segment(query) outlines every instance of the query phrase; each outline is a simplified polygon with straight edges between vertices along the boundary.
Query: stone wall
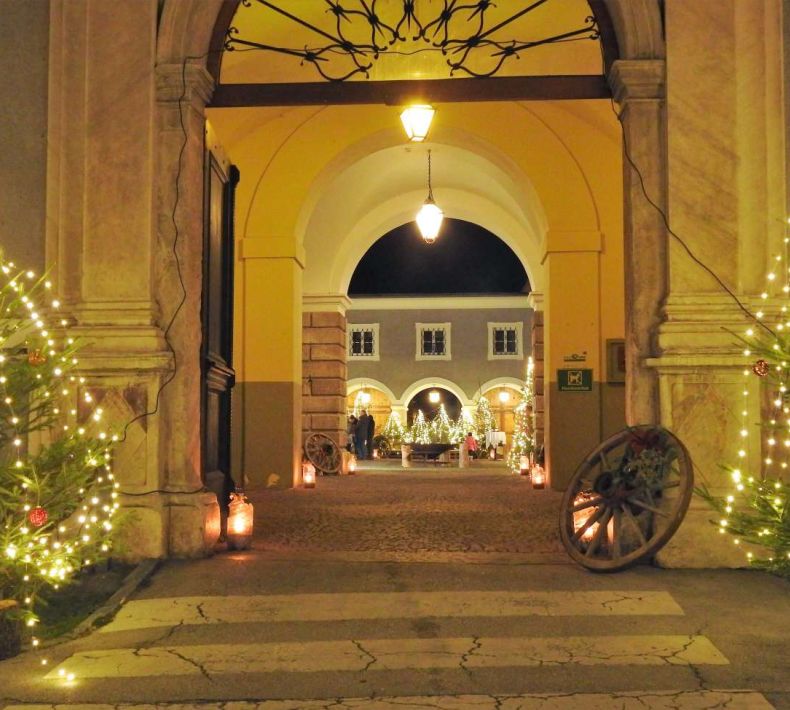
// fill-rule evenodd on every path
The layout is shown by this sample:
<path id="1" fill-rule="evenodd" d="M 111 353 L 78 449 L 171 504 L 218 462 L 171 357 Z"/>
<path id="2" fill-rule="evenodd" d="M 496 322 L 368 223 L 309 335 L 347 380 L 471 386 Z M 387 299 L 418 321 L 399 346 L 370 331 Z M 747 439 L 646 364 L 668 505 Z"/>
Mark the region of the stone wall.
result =
<path id="1" fill-rule="evenodd" d="M 303 437 L 316 432 L 326 434 L 342 446 L 345 442 L 345 408 L 347 375 L 346 354 L 346 317 L 337 312 L 304 312 L 303 317 L 303 340 L 302 351 L 303 373 Z"/>

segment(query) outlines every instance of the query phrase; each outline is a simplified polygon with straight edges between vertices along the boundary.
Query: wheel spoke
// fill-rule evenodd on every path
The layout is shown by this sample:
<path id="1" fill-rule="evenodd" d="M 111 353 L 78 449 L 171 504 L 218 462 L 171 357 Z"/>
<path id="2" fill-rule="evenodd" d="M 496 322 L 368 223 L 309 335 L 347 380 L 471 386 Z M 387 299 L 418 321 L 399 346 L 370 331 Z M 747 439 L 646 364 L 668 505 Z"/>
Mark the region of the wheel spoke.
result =
<path id="1" fill-rule="evenodd" d="M 632 497 L 627 499 L 629 503 L 631 503 L 643 509 L 665 518 L 669 518 L 669 514 L 665 512 L 654 506 L 648 504 L 635 497 Z"/>
<path id="2" fill-rule="evenodd" d="M 611 508 L 607 507 L 605 509 L 605 513 L 599 522 L 597 529 L 585 552 L 585 557 L 592 557 L 594 552 L 599 548 L 601 540 L 607 529 L 608 522 L 612 514 Z"/>
<path id="3" fill-rule="evenodd" d="M 573 541 L 578 543 L 583 534 L 594 524 L 598 521 L 607 509 L 603 504 L 602 506 L 589 516 L 585 522 L 579 529 L 575 531 L 572 537 Z"/>
<path id="4" fill-rule="evenodd" d="M 576 512 L 590 507 L 599 505 L 604 499 L 600 496 L 596 496 L 596 497 L 574 505 L 571 509 L 571 512 Z"/>
<path id="5" fill-rule="evenodd" d="M 599 453 L 599 456 L 603 470 L 606 471 L 610 470 L 608 461 L 606 455 L 606 453 L 602 448 Z"/>
<path id="6" fill-rule="evenodd" d="M 621 504 L 621 508 L 625 518 L 631 525 L 636 532 L 641 542 L 641 545 L 645 545 L 647 541 L 641 528 L 638 522 L 630 511 L 626 506 Z"/>
<path id="7" fill-rule="evenodd" d="M 622 525 L 622 510 L 618 507 L 613 510 L 613 527 L 612 534 L 613 538 L 612 543 L 612 559 L 619 559 L 622 553 L 621 545 Z"/>
<path id="8" fill-rule="evenodd" d="M 675 488 L 680 486 L 680 481 L 670 481 L 672 482 L 667 482 L 660 485 L 659 490 L 667 490 L 665 489 Z"/>

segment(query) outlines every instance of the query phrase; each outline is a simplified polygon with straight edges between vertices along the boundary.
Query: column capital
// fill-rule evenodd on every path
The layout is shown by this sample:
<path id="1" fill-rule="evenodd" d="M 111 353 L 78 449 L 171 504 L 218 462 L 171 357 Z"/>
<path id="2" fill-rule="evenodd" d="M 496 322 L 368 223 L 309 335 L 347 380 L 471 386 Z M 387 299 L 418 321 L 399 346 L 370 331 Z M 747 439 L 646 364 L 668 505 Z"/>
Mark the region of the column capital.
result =
<path id="1" fill-rule="evenodd" d="M 215 87 L 215 80 L 204 67 L 188 63 L 184 64 L 161 64 L 156 67 L 156 92 L 157 100 L 163 102 L 176 102 L 180 100 L 190 103 L 197 100 L 204 105 L 210 101 Z"/>
<path id="2" fill-rule="evenodd" d="M 633 100 L 652 100 L 663 99 L 665 95 L 666 65 L 664 60 L 656 59 L 647 59 L 643 60 L 618 60 L 614 62 L 607 78 L 613 93 L 614 100 L 620 104 Z"/>
<path id="3" fill-rule="evenodd" d="M 528 297 L 528 307 L 532 308 L 535 311 L 544 311 L 544 294 L 540 292 L 531 291 Z"/>
<path id="4" fill-rule="evenodd" d="M 304 268 L 306 260 L 305 249 L 292 238 L 286 237 L 248 237 L 239 241 L 238 253 L 241 260 L 254 259 L 292 259 L 298 263 L 300 267 Z"/>
<path id="5" fill-rule="evenodd" d="M 351 305 L 351 301 L 346 294 L 326 293 L 320 293 L 316 294 L 303 294 L 303 312 L 313 313 L 314 312 L 333 312 L 338 313 L 344 316 Z"/>

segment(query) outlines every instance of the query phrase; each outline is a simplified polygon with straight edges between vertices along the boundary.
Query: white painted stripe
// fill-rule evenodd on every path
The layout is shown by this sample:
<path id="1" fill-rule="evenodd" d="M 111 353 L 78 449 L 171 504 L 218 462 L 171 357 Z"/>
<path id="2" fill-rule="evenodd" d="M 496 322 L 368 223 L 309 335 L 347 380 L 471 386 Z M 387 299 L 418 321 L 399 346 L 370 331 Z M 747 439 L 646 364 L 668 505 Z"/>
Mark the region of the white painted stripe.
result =
<path id="1" fill-rule="evenodd" d="M 415 710 L 559 710 L 647 710 L 653 709 L 696 710 L 703 708 L 727 708 L 731 710 L 770 710 L 774 708 L 763 695 L 754 691 L 731 690 L 706 690 L 702 691 L 635 691 L 611 693 L 579 693 L 507 695 L 503 694 L 493 695 L 395 696 L 372 698 L 367 697 L 300 700 L 271 700 L 254 702 L 126 704 L 105 705 L 97 704 L 58 704 L 55 710 L 324 710 L 328 707 L 341 707 L 348 710 L 401 710 L 405 707 Z M 6 710 L 54 710 L 52 705 L 31 705 L 8 705 Z"/>
<path id="2" fill-rule="evenodd" d="M 669 593 L 660 591 L 552 591 L 504 592 L 498 591 L 311 594 L 211 597 L 179 597 L 133 601 L 126 604 L 111 623 L 100 629 L 104 633 L 163 626 L 292 621 L 338 621 L 394 618 L 548 616 L 683 615 L 683 611 Z"/>
<path id="3" fill-rule="evenodd" d="M 600 666 L 661 665 L 726 665 L 728 661 L 705 636 L 651 635 L 619 636 L 504 638 L 375 639 L 294 643 L 226 644 L 98 650 L 75 654 L 48 674 L 47 678 L 58 679 L 60 668 L 80 679 L 191 675 L 215 676 L 225 674 L 287 672 L 349 672 L 406 669 L 520 667 L 561 665 Z"/>

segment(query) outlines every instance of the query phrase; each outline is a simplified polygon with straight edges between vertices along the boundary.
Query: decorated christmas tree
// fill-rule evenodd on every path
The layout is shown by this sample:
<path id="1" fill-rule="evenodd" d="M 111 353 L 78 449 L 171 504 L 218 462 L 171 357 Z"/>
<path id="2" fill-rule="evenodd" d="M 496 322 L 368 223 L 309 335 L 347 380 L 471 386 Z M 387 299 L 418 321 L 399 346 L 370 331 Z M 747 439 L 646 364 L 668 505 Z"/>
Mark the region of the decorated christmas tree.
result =
<path id="1" fill-rule="evenodd" d="M 401 445 L 405 432 L 404 427 L 400 420 L 400 415 L 396 412 L 392 411 L 380 433 L 386 438 L 390 447 L 396 447 Z"/>
<path id="2" fill-rule="evenodd" d="M 93 407 L 93 397 L 76 371 L 80 344 L 68 336 L 65 318 L 49 323 L 48 314 L 57 312 L 60 303 L 51 296 L 51 284 L 45 279 L 37 279 L 33 272 L 17 270 L 12 263 L 1 263 L 0 304 L 4 317 L 0 324 L 0 521 L 0 597 L 15 599 L 28 626 L 36 625 L 36 607 L 41 593 L 48 588 L 57 588 L 85 566 L 99 562 L 111 552 L 118 486 L 110 469 L 110 447 L 116 438 L 103 430 L 101 409 Z"/>
<path id="3" fill-rule="evenodd" d="M 444 404 L 440 404 L 439 411 L 432 421 L 430 426 L 431 432 L 431 441 L 434 443 L 452 443 L 453 437 L 453 426 L 444 406 Z"/>
<path id="4" fill-rule="evenodd" d="M 430 426 L 426 420 L 422 410 L 418 410 L 417 414 L 409 431 L 409 439 L 410 443 L 426 444 L 431 443 L 431 431 Z"/>
<path id="5" fill-rule="evenodd" d="M 459 443 L 464 440 L 468 432 L 473 432 L 474 428 L 474 422 L 472 417 L 466 409 L 463 409 L 457 420 L 453 423 L 453 432 L 452 439 L 453 443 Z"/>
<path id="6" fill-rule="evenodd" d="M 534 408 L 535 404 L 533 362 L 530 356 L 528 363 L 525 383 L 521 393 L 521 400 L 514 410 L 515 420 L 511 446 L 508 456 L 508 465 L 513 472 L 519 474 L 521 466 L 521 458 L 525 456 L 529 457 L 535 449 L 535 425 Z"/>
<path id="7" fill-rule="evenodd" d="M 721 535 L 730 535 L 733 543 L 743 549 L 747 562 L 790 578 L 790 513 L 788 477 L 790 462 L 790 296 L 790 283 L 787 266 L 787 253 L 789 238 L 785 238 L 785 255 L 775 257 L 776 267 L 767 276 L 768 283 L 761 296 L 763 304 L 753 315 L 753 322 L 741 337 L 745 347 L 743 353 L 746 359 L 741 417 L 739 465 L 725 467 L 729 472 L 732 488 L 729 494 L 722 496 L 713 494 L 703 483 L 696 491 L 719 513 L 713 522 Z M 761 391 L 762 410 L 759 423 L 749 412 L 749 394 L 756 385 Z"/>
<path id="8" fill-rule="evenodd" d="M 481 394 L 476 403 L 473 418 L 473 434 L 481 449 L 485 448 L 487 433 L 495 429 L 495 421 L 488 399 Z"/>

